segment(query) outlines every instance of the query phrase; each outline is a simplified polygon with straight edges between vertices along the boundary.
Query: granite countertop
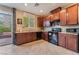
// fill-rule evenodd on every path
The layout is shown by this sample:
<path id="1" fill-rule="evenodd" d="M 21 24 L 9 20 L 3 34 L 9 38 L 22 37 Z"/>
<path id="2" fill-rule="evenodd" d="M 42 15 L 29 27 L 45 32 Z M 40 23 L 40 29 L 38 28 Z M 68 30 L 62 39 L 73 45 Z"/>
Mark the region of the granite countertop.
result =
<path id="1" fill-rule="evenodd" d="M 34 32 L 47 32 L 49 31 L 42 30 L 38 30 L 36 31 L 28 31 L 16 32 L 17 33 L 23 33 Z M 66 32 L 58 32 L 60 33 L 71 34 L 78 35 L 78 33 L 74 33 Z"/>
<path id="2" fill-rule="evenodd" d="M 47 32 L 49 31 L 42 30 L 38 30 L 36 31 L 28 31 L 16 32 L 17 33 L 23 33 L 34 32 Z"/>

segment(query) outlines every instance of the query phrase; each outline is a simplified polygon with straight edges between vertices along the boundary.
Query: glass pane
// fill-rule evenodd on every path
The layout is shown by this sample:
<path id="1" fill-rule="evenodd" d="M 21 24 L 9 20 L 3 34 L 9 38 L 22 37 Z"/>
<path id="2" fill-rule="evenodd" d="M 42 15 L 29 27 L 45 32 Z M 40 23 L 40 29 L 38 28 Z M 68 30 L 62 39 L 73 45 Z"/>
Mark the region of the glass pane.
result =
<path id="1" fill-rule="evenodd" d="M 29 20 L 27 16 L 23 17 L 23 23 L 24 27 L 28 27 L 28 22 Z"/>
<path id="2" fill-rule="evenodd" d="M 11 32 L 11 18 L 12 20 L 11 15 L 2 13 L 0 13 L 0 45 L 4 45 L 11 44 L 12 43 Z"/>
<path id="3" fill-rule="evenodd" d="M 11 15 L 0 13 L 0 32 L 10 32 L 11 30 Z"/>
<path id="4" fill-rule="evenodd" d="M 34 21 L 33 17 L 29 17 L 29 23 L 30 27 L 34 27 L 35 23 L 35 19 Z"/>

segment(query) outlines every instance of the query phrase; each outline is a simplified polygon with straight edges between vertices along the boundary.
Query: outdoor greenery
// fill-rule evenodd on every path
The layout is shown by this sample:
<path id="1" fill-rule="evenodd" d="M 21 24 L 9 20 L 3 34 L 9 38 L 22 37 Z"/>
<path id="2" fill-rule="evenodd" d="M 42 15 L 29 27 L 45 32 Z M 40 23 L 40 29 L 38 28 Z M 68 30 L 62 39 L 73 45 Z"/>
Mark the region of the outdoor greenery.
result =
<path id="1" fill-rule="evenodd" d="M 34 26 L 35 22 L 34 24 L 35 20 L 34 21 L 33 17 L 28 16 L 28 18 L 26 15 L 24 18 L 23 16 L 23 21 L 24 27 L 30 27 L 28 26 L 33 27 L 34 27 Z"/>
<path id="2" fill-rule="evenodd" d="M 0 32 L 10 32 L 12 30 L 10 28 L 2 26 L 0 26 Z"/>
<path id="3" fill-rule="evenodd" d="M 0 33 L 3 32 L 11 32 L 11 15 L 0 13 Z"/>
<path id="4" fill-rule="evenodd" d="M 28 17 L 23 17 L 23 21 L 24 27 L 28 27 L 28 21 L 29 21 Z"/>

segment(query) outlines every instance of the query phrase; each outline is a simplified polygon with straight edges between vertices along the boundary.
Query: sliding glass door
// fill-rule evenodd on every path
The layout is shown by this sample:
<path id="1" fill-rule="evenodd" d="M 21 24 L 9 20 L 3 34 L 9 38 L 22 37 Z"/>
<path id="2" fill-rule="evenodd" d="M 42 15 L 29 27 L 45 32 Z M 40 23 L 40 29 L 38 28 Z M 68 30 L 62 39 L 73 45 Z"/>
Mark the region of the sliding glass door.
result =
<path id="1" fill-rule="evenodd" d="M 13 42 L 12 39 L 12 32 L 11 28 L 12 24 L 11 25 L 12 17 L 10 14 L 0 13 L 0 46 L 3 45 L 11 44 Z"/>

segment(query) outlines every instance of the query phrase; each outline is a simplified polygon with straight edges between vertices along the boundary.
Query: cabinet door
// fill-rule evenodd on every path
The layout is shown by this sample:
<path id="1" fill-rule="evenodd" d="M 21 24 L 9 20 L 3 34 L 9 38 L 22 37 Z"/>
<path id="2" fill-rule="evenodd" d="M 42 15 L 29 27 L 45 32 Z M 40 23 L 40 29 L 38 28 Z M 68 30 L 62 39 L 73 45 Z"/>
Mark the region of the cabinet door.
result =
<path id="1" fill-rule="evenodd" d="M 59 12 L 53 14 L 54 16 L 54 18 L 52 19 L 57 20 L 59 19 Z"/>
<path id="2" fill-rule="evenodd" d="M 37 26 L 39 27 L 43 27 L 43 25 L 44 17 L 38 17 L 37 20 Z"/>
<path id="3" fill-rule="evenodd" d="M 68 8 L 67 9 L 67 24 L 72 25 L 73 24 L 77 24 L 77 20 L 78 14 L 77 16 L 78 10 L 77 12 L 78 7 L 77 4 L 72 6 Z"/>
<path id="4" fill-rule="evenodd" d="M 36 32 L 29 32 L 27 33 L 20 33 L 16 34 L 16 43 L 17 45 L 20 44 L 31 42 L 36 40 Z"/>
<path id="5" fill-rule="evenodd" d="M 29 33 L 30 39 L 30 41 L 35 41 L 36 39 L 36 32 L 31 32 Z"/>
<path id="6" fill-rule="evenodd" d="M 48 32 L 43 32 L 42 36 L 44 40 L 48 41 Z"/>
<path id="7" fill-rule="evenodd" d="M 64 47 L 65 47 L 66 43 L 66 41 L 65 37 L 66 37 L 64 33 L 59 33 L 58 37 L 59 35 L 59 46 Z"/>
<path id="8" fill-rule="evenodd" d="M 26 33 L 19 33 L 17 34 L 16 35 L 16 44 L 21 44 L 26 43 L 26 39 L 29 39 L 24 37 L 26 37 L 25 34 Z"/>
<path id="9" fill-rule="evenodd" d="M 66 39 L 66 48 L 68 48 L 69 49 L 77 52 L 77 44 L 78 46 L 77 42 L 78 38 L 77 35 L 67 34 Z"/>
<path id="10" fill-rule="evenodd" d="M 47 20 L 52 21 L 54 20 L 54 15 L 52 14 L 53 15 L 49 15 L 47 18 Z"/>
<path id="11" fill-rule="evenodd" d="M 78 6 L 78 25 L 79 23 L 79 4 Z"/>
<path id="12" fill-rule="evenodd" d="M 66 9 L 65 9 L 61 11 L 60 12 L 60 24 L 62 25 L 66 25 Z"/>

